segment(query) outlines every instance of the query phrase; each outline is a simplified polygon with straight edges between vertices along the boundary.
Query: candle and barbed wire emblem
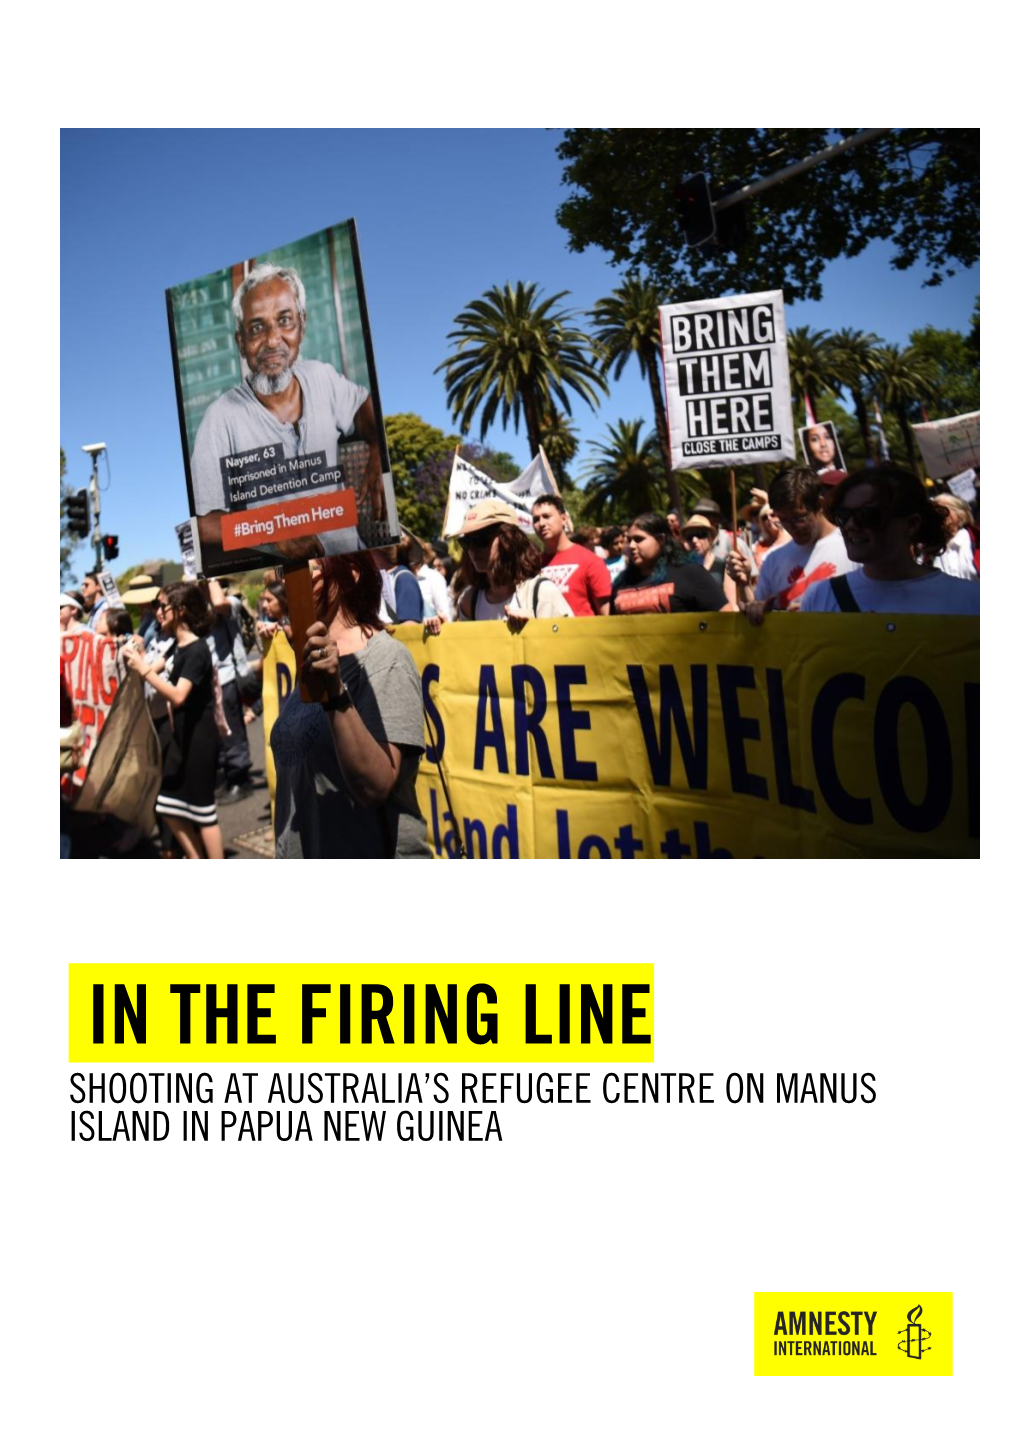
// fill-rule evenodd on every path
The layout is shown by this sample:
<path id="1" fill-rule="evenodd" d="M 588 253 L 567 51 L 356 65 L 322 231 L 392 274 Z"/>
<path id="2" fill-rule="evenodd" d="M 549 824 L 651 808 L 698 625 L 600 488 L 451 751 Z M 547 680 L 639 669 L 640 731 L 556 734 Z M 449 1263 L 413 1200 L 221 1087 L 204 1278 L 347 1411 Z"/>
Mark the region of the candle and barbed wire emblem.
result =
<path id="1" fill-rule="evenodd" d="M 907 1312 L 908 1326 L 904 1329 L 899 1330 L 900 1335 L 906 1334 L 906 1338 L 898 1342 L 898 1349 L 905 1352 L 912 1359 L 920 1360 L 923 1352 L 932 1350 L 924 1344 L 931 1336 L 931 1332 L 920 1325 L 918 1321 L 923 1311 L 922 1305 L 918 1305 Z"/>

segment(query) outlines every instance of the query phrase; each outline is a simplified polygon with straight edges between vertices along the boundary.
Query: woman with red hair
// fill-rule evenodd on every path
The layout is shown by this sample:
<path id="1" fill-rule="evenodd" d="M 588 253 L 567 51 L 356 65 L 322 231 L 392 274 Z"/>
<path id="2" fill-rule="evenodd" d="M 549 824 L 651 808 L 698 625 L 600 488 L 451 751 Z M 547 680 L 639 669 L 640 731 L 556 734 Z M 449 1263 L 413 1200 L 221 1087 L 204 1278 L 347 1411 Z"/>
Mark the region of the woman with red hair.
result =
<path id="1" fill-rule="evenodd" d="M 387 633 L 379 617 L 382 579 L 370 553 L 330 556 L 313 564 L 316 619 L 303 638 L 294 633 L 294 649 L 308 681 L 318 680 L 323 692 L 322 701 L 304 703 L 296 686 L 285 703 L 270 736 L 277 774 L 275 809 L 276 857 L 412 858 L 432 856 L 415 790 L 419 760 L 424 748 L 424 717 L 419 674 L 406 647 Z"/>

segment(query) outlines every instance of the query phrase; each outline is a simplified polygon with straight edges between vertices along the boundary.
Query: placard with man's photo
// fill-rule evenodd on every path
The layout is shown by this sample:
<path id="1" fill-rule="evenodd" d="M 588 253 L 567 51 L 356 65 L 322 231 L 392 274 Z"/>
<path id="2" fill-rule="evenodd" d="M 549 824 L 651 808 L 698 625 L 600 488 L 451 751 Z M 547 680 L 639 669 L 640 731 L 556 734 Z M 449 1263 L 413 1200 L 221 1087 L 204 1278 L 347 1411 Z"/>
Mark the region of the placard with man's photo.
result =
<path id="1" fill-rule="evenodd" d="M 400 538 L 374 362 L 355 224 L 352 220 L 166 291 L 190 514 L 196 519 L 203 575 L 212 576 L 388 545 Z"/>

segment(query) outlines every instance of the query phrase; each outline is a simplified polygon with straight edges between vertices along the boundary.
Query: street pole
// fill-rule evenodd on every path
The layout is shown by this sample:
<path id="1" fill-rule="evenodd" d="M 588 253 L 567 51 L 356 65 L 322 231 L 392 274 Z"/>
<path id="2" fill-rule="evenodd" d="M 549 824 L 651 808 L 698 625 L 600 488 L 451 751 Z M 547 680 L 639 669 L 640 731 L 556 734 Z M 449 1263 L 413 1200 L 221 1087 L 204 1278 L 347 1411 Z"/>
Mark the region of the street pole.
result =
<path id="1" fill-rule="evenodd" d="M 803 160 L 785 167 L 772 175 L 751 183 L 712 202 L 713 210 L 718 212 L 742 202 L 780 183 L 806 171 L 851 149 L 889 133 L 889 128 L 863 130 Z"/>
<path id="2" fill-rule="evenodd" d="M 101 533 L 99 520 L 100 516 L 100 503 L 98 483 L 98 453 L 93 453 L 92 458 L 92 471 L 90 479 L 90 496 L 93 513 L 94 527 L 91 539 L 95 549 L 95 564 L 97 572 L 102 570 L 102 556 Z"/>

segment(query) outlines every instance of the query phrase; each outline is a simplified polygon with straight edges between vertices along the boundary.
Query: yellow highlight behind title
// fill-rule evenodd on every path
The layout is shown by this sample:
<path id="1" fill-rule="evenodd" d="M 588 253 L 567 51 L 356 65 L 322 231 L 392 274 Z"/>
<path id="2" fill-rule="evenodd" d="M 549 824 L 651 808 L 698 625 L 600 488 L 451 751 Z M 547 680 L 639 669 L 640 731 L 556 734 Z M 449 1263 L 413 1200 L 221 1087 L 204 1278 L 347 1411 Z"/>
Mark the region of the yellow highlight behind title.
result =
<path id="1" fill-rule="evenodd" d="M 514 1063 L 633 1062 L 642 1067 L 654 1061 L 654 964 L 566 965 L 536 963 L 431 965 L 301 964 L 104 964 L 69 964 L 69 1060 L 73 1063 L 374 1063 L 436 1061 L 474 1063 L 481 1066 Z"/>

